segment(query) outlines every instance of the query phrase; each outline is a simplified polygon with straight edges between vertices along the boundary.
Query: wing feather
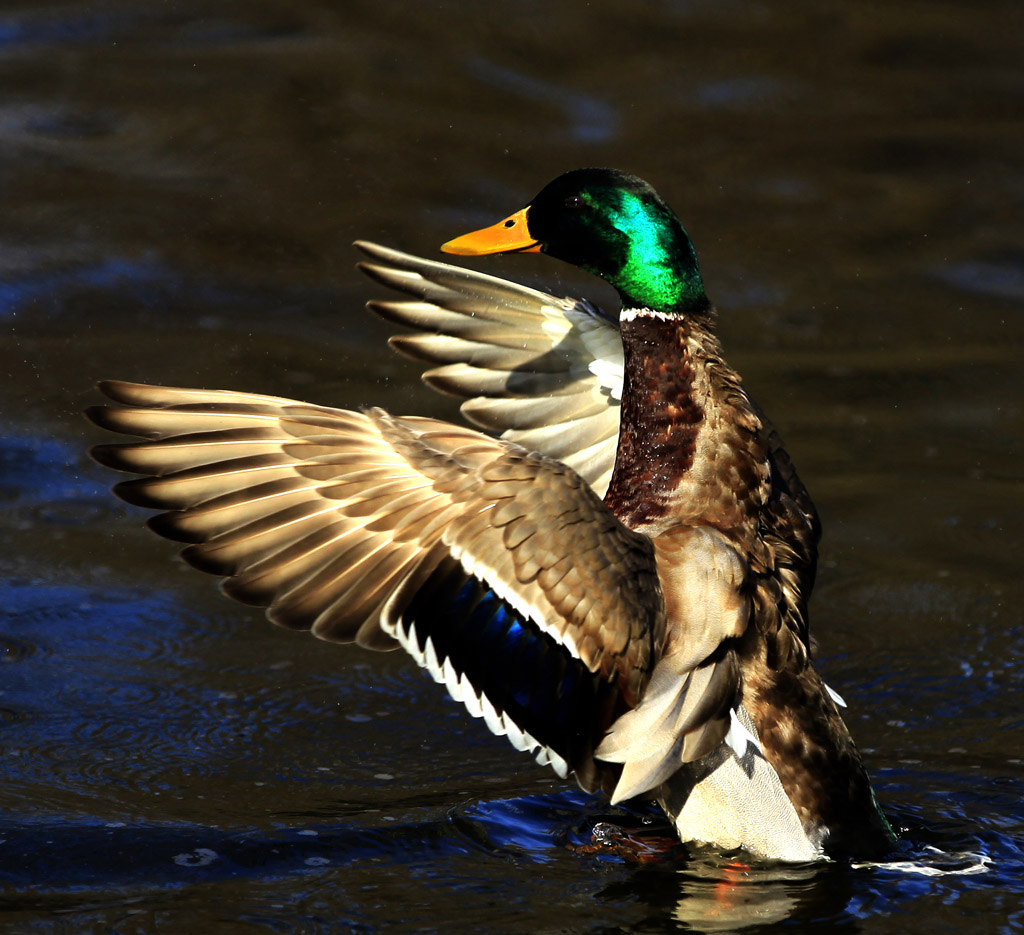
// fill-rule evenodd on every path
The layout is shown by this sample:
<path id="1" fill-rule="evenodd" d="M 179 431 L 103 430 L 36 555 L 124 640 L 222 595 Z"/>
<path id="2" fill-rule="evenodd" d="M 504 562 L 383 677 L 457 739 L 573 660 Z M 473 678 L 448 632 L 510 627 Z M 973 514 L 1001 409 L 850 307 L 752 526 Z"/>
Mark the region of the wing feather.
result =
<path id="1" fill-rule="evenodd" d="M 370 302 L 368 308 L 387 320 L 421 332 L 393 337 L 390 344 L 403 354 L 438 366 L 424 373 L 425 382 L 439 391 L 466 399 L 461 411 L 471 423 L 500 434 L 503 438 L 570 464 L 602 497 L 610 480 L 618 434 L 623 362 L 617 324 L 587 302 L 559 298 L 480 273 L 418 258 L 362 241 L 356 245 L 373 260 L 359 267 L 375 280 L 412 296 L 410 301 Z M 585 433 L 575 431 L 582 420 L 589 420 Z M 558 455 L 548 445 L 558 444 Z"/>
<path id="2" fill-rule="evenodd" d="M 664 605 L 651 541 L 623 527 L 585 482 L 568 467 L 508 442 L 431 419 L 393 417 L 380 410 L 357 413 L 240 394 L 111 383 L 102 388 L 121 405 L 89 411 L 98 424 L 144 437 L 145 441 L 101 446 L 96 457 L 109 466 L 145 475 L 117 488 L 127 499 L 163 511 L 150 521 L 157 533 L 187 543 L 182 554 L 194 566 L 225 578 L 224 591 L 246 603 L 267 606 L 270 619 L 284 626 L 310 629 L 320 637 L 384 649 L 400 643 L 467 705 L 544 762 L 573 769 L 589 789 L 618 777 L 617 765 L 599 765 L 593 753 L 613 719 L 637 702 L 665 639 Z M 506 645 L 522 658 L 522 672 L 470 649 L 475 645 L 482 651 Z M 459 618 L 459 596 L 470 585 L 479 591 Z M 424 590 L 458 605 L 453 610 L 426 598 Z M 569 705 L 556 719 L 549 711 Z"/>

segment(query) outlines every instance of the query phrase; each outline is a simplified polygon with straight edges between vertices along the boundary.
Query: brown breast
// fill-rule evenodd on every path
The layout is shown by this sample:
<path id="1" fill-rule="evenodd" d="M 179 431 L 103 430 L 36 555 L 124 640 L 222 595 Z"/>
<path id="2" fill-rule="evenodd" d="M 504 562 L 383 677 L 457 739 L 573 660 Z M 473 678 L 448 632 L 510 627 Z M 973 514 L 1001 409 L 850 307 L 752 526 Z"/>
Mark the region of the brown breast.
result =
<path id="1" fill-rule="evenodd" d="M 622 322 L 625 369 L 618 454 L 605 502 L 630 527 L 654 536 L 675 525 L 708 525 L 728 534 L 744 550 L 753 546 L 758 534 L 757 519 L 770 494 L 770 471 L 764 426 L 740 385 L 740 378 L 721 358 L 720 345 L 704 321 L 692 318 L 641 316 Z"/>

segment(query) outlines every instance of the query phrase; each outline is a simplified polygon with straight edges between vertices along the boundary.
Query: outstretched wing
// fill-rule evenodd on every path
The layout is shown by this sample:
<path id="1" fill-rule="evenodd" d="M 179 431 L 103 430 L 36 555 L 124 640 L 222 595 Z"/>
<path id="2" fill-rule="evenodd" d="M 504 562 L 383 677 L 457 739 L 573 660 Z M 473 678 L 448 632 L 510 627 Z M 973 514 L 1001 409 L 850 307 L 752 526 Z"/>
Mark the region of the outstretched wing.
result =
<path id="1" fill-rule="evenodd" d="M 365 241 L 355 244 L 374 261 L 359 266 L 375 280 L 413 296 L 413 300 L 368 303 L 376 314 L 423 333 L 392 337 L 391 346 L 412 357 L 437 365 L 424 374 L 424 381 L 437 390 L 467 399 L 460 409 L 470 422 L 570 466 L 602 497 L 610 480 L 618 439 L 623 357 L 617 323 L 587 302 L 553 296 L 477 272 L 419 258 Z"/>
<path id="2" fill-rule="evenodd" d="M 651 542 L 623 526 L 572 469 L 511 443 L 431 419 L 393 417 L 379 409 L 363 414 L 252 394 L 159 387 L 110 381 L 100 388 L 119 405 L 89 409 L 90 419 L 104 427 L 148 440 L 94 448 L 95 459 L 115 469 L 149 475 L 117 485 L 116 492 L 129 502 L 165 511 L 149 522 L 158 533 L 189 544 L 181 554 L 197 568 L 224 577 L 223 590 L 245 603 L 267 606 L 270 619 L 285 626 L 312 629 L 318 636 L 384 650 L 399 644 L 489 727 L 564 774 L 573 770 L 586 789 L 614 783 L 619 768 L 595 762 L 594 751 L 615 719 L 637 704 L 665 642 L 665 610 Z"/>

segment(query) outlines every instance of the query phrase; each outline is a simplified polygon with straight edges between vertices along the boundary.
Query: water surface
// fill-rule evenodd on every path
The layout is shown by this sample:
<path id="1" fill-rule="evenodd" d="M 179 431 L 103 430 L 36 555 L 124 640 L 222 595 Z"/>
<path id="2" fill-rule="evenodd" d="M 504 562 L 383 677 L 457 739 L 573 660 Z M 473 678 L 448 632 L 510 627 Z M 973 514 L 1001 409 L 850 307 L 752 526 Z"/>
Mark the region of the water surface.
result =
<path id="1" fill-rule="evenodd" d="M 7 2 L 0 11 L 3 212 L 0 216 L 0 498 L 0 672 L 0 929 L 15 932 L 622 932 L 804 929 L 823 932 L 1010 932 L 1023 930 L 1024 602 L 1020 580 L 1024 243 L 1023 31 L 1018 5 L 896 2 L 850 5 L 671 2 L 585 5 L 211 0 L 201 3 Z M 101 377 L 243 390 L 453 417 L 453 405 L 419 386 L 417 367 L 386 352 L 388 329 L 361 309 L 380 290 L 356 274 L 350 240 L 365 237 L 433 257 L 441 241 L 514 211 L 555 174 L 580 165 L 617 165 L 650 179 L 677 208 L 696 242 L 729 357 L 780 428 L 821 511 L 827 535 L 811 618 L 826 679 L 841 692 L 885 810 L 905 837 L 898 863 L 885 867 L 765 865 L 692 847 L 657 845 L 659 817 L 582 795 L 487 734 L 401 656 L 367 654 L 275 629 L 173 558 L 173 548 L 140 529 L 144 514 L 113 499 L 108 475 L 83 453 L 99 436 L 79 418 Z M 608 302 L 605 289 L 543 256 L 467 261 L 489 271 Z M 615 842 L 622 826 L 655 841 L 653 860 L 628 859 Z"/>

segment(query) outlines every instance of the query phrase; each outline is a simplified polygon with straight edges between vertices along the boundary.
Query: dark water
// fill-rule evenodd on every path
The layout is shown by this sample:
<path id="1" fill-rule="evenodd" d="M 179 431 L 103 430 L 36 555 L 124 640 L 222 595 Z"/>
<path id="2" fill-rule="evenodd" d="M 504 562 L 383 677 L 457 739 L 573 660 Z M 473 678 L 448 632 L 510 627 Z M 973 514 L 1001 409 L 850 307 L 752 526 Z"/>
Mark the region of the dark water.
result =
<path id="1" fill-rule="evenodd" d="M 0 7 L 0 320 L 0 498 L 0 672 L 0 930 L 14 932 L 658 932 L 662 931 L 1009 932 L 1024 930 L 1024 587 L 1021 583 L 1024 297 L 1024 20 L 1017 3 L 760 4 L 751 0 L 575 4 L 206 0 L 202 2 L 7 3 Z M 825 676 L 843 695 L 886 811 L 905 835 L 901 864 L 872 868 L 737 865 L 733 856 L 677 846 L 642 864 L 619 855 L 614 825 L 660 831 L 650 818 L 586 798 L 489 736 L 399 655 L 372 655 L 276 630 L 172 559 L 172 547 L 139 530 L 143 515 L 109 496 L 110 477 L 83 454 L 98 437 L 78 416 L 99 377 L 245 390 L 451 416 L 452 406 L 419 386 L 416 367 L 383 349 L 388 330 L 361 309 L 379 291 L 352 270 L 356 236 L 430 255 L 448 237 L 510 213 L 561 170 L 591 164 L 625 167 L 651 180 L 679 210 L 696 242 L 731 360 L 780 427 L 822 512 L 827 536 L 812 616 Z M 605 298 L 592 282 L 546 258 L 516 257 L 476 265 L 553 288 Z"/>

